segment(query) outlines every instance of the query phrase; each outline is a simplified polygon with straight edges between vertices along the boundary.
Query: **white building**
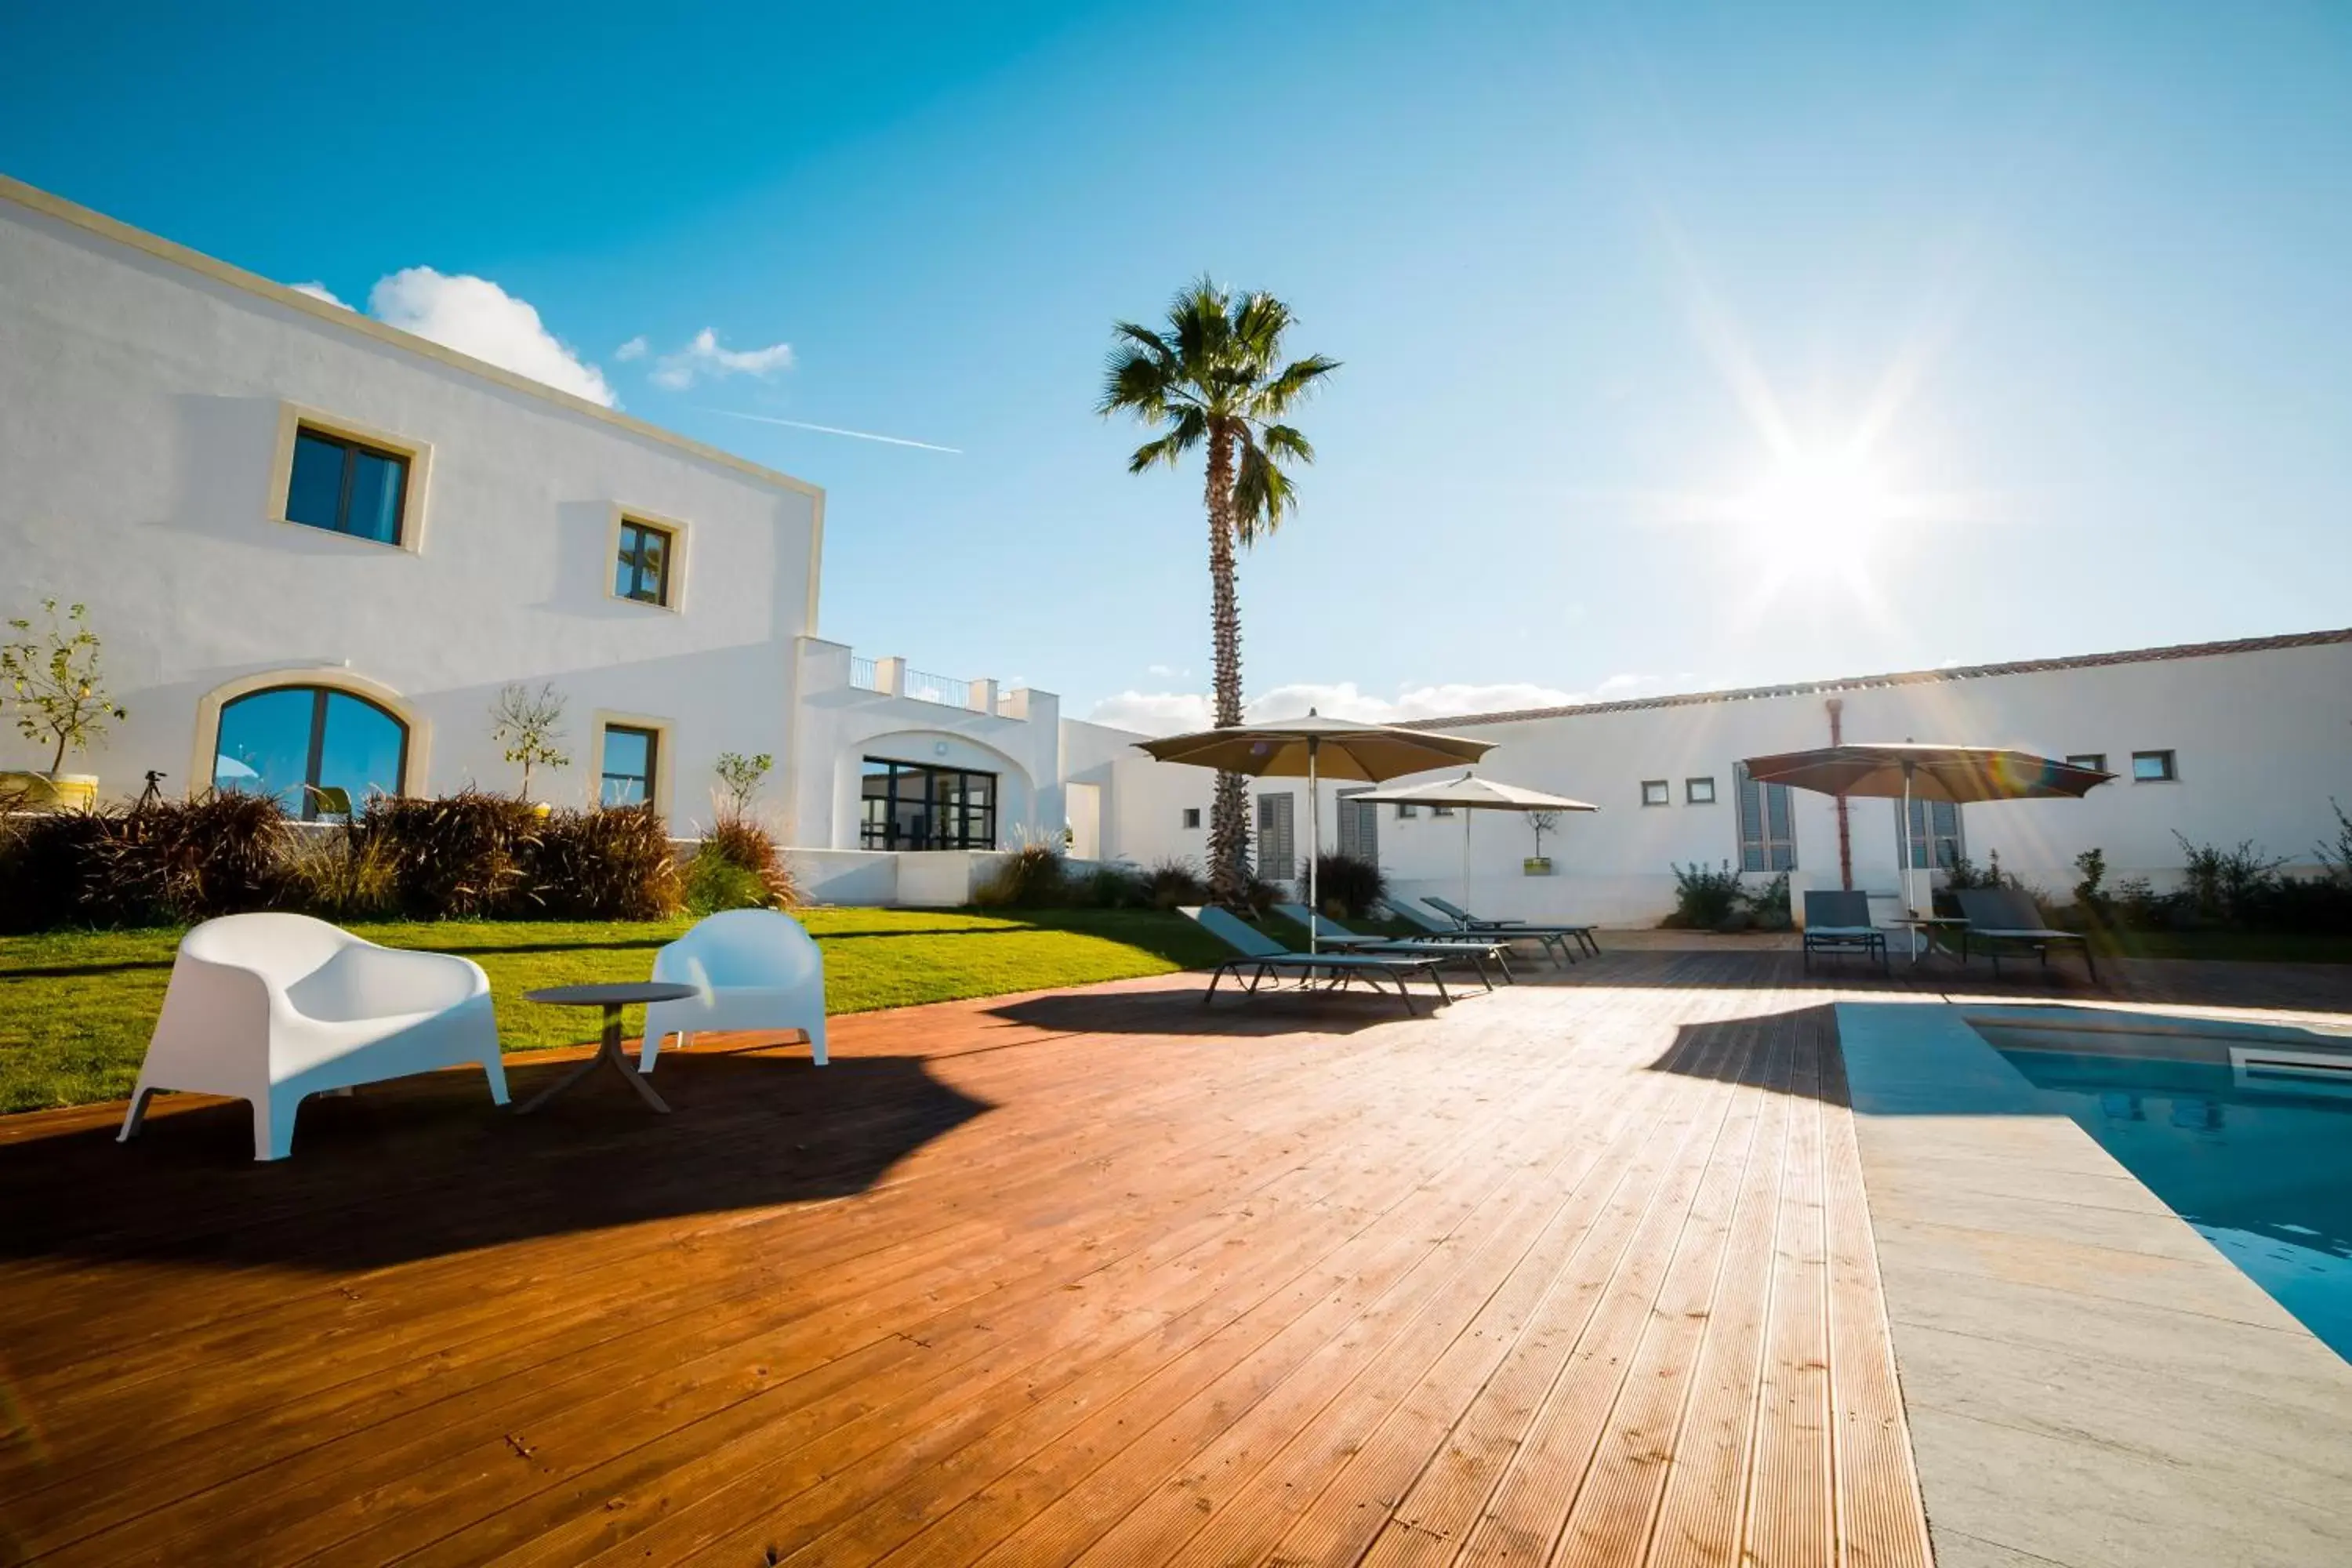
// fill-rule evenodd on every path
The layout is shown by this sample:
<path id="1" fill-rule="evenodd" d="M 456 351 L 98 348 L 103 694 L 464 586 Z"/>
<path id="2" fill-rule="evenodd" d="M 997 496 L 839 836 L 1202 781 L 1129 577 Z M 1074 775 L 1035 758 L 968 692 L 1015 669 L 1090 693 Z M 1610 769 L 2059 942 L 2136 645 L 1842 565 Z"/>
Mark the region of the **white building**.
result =
<path id="1" fill-rule="evenodd" d="M 490 703 L 511 682 L 563 697 L 572 766 L 534 777 L 533 794 L 556 803 L 651 799 L 685 837 L 705 819 L 720 754 L 769 752 L 778 766 L 764 799 L 815 895 L 835 902 L 961 903 L 980 856 L 1026 837 L 1068 834 L 1081 858 L 1201 858 L 1213 776 L 1150 762 L 1125 731 L 1061 718 L 1053 694 L 929 675 L 818 635 L 823 491 L 0 178 L 0 614 L 24 615 L 44 596 L 87 604 L 125 721 L 83 767 L 117 796 L 160 771 L 166 788 L 263 787 L 315 814 L 320 790 L 434 793 L 520 783 L 490 735 Z M 2075 853 L 2102 847 L 2114 876 L 2172 877 L 2190 840 L 2257 845 L 2302 862 L 2334 829 L 2328 797 L 2352 786 L 2352 632 L 1440 721 L 1499 742 L 1486 772 L 1600 804 L 1547 841 L 1550 875 L 1526 874 L 1534 839 L 1520 818 L 1474 823 L 1471 901 L 1500 913 L 1648 923 L 1671 908 L 1674 863 L 1790 868 L 1797 886 L 1839 884 L 1841 838 L 1830 801 L 1741 787 L 1738 758 L 1827 742 L 1832 701 L 1848 739 L 1969 740 L 2101 759 L 2126 777 L 2085 801 L 1977 806 L 1922 825 L 2052 889 L 2071 884 Z M 1340 804 L 1326 797 L 1326 840 L 1378 856 L 1406 891 L 1459 889 L 1462 822 Z M 1843 842 L 1854 885 L 1893 889 L 1895 807 L 1853 802 Z M 1266 870 L 1295 866 L 1307 821 L 1297 780 L 1253 786 Z M 6 733 L 0 768 L 42 767 L 47 757 Z"/>
<path id="2" fill-rule="evenodd" d="M 2063 898 L 2078 879 L 2074 858 L 2095 847 L 2104 851 L 2109 885 L 2136 875 L 2163 888 L 2176 883 L 2184 859 L 2180 840 L 2231 847 L 2245 839 L 2302 875 L 2321 870 L 2314 847 L 2336 842 L 2335 797 L 2352 809 L 2352 630 L 2328 632 L 1437 720 L 1422 726 L 1496 742 L 1480 770 L 1489 776 L 1592 803 L 1599 813 L 1564 815 L 1543 846 L 1549 870 L 1528 874 L 1536 842 L 1524 817 L 1480 813 L 1470 821 L 1469 907 L 1501 918 L 1548 916 L 1648 925 L 1673 908 L 1675 865 L 1732 866 L 1760 875 L 1790 870 L 1792 889 L 1851 886 L 1893 895 L 1900 876 L 1897 803 L 1853 799 L 1843 835 L 1830 797 L 1743 782 L 1739 759 L 1830 744 L 1832 739 L 2002 744 L 2105 768 L 2119 776 L 2083 799 L 1914 807 L 1919 868 L 1957 851 L 1981 866 L 1997 852 L 2003 869 Z M 1345 805 L 1355 785 L 1323 786 L 1326 843 L 1374 851 L 1400 890 L 1461 898 L 1465 820 L 1407 808 Z M 1206 804 L 1207 787 L 1144 761 L 1109 763 L 1119 810 L 1110 851 L 1139 858 L 1201 849 L 1188 813 Z M 1255 781 L 1258 820 L 1294 823 L 1303 851 L 1303 782 Z"/>

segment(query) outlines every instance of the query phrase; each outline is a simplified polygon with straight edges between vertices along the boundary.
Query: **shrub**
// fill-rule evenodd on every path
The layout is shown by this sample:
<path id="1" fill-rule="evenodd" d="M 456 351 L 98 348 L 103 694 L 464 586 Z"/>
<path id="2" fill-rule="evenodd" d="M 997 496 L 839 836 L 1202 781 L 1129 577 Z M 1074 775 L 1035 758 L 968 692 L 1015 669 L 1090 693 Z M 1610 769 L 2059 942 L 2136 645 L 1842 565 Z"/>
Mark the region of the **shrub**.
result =
<path id="1" fill-rule="evenodd" d="M 676 914 L 681 906 L 680 879 L 664 823 L 650 805 L 553 811 L 521 845 L 525 894 L 535 913 L 550 918 L 588 920 L 655 920 Z"/>
<path id="2" fill-rule="evenodd" d="M 1131 865 L 1119 862 L 1107 862 L 1092 866 L 1081 875 L 1069 879 L 1066 894 L 1072 907 L 1113 910 L 1139 908 L 1147 905 L 1143 875 Z"/>
<path id="3" fill-rule="evenodd" d="M 396 913 L 399 908 L 394 858 L 389 842 L 358 832 L 348 822 L 331 836 L 292 835 L 283 868 L 288 905 L 324 918 L 338 921 L 378 920 Z"/>
<path id="4" fill-rule="evenodd" d="M 95 858 L 95 847 L 106 831 L 106 818 L 96 812 L 54 812 L 0 819 L 0 929 L 17 933 L 91 921 L 87 893 Z"/>
<path id="5" fill-rule="evenodd" d="M 1676 881 L 1676 908 L 1663 924 L 1678 929 L 1716 930 L 1727 926 L 1738 912 L 1745 893 L 1740 873 L 1732 869 L 1727 859 L 1718 869 L 1710 869 L 1697 864 L 1673 867 Z"/>
<path id="6" fill-rule="evenodd" d="M 1156 862 L 1141 879 L 1141 893 L 1146 902 L 1153 908 L 1168 911 L 1182 907 L 1205 905 L 1210 900 L 1209 885 L 1194 862 L 1183 858 L 1165 858 Z"/>
<path id="7" fill-rule="evenodd" d="M 2227 851 L 2214 845 L 2195 845 L 2176 830 L 2174 836 L 2184 852 L 2184 896 L 2188 910 L 2197 921 L 2227 924 L 2244 924 L 2280 885 L 2278 870 L 2284 861 L 2263 858 L 2248 838 Z"/>
<path id="8" fill-rule="evenodd" d="M 708 841 L 688 864 L 683 875 L 682 896 L 688 911 L 698 916 L 740 909 L 773 907 L 767 887 L 758 873 L 731 861 L 711 848 Z"/>
<path id="9" fill-rule="evenodd" d="M 282 901 L 288 892 L 288 825 L 284 810 L 275 798 L 247 792 L 207 792 L 189 801 L 154 801 L 122 811 L 96 814 L 105 826 L 89 846 L 85 887 L 86 919 L 100 924 L 191 923 L 226 914 L 268 908 Z"/>
<path id="10" fill-rule="evenodd" d="M 723 816 L 704 837 L 696 863 L 714 854 L 719 860 L 754 878 L 760 893 L 756 902 L 764 907 L 789 909 L 802 902 L 798 887 L 771 832 L 741 812 Z"/>
<path id="11" fill-rule="evenodd" d="M 1749 906 L 1756 926 L 1763 931 L 1784 931 L 1793 928 L 1789 874 L 1784 871 L 1776 875 L 1761 892 L 1749 898 Z"/>
<path id="12" fill-rule="evenodd" d="M 1385 879 L 1376 863 L 1356 857 L 1334 853 L 1317 855 L 1314 868 L 1316 889 L 1325 915 L 1354 919 L 1364 918 L 1386 895 Z"/>
<path id="13" fill-rule="evenodd" d="M 2095 847 L 2080 853 L 2073 861 L 2080 878 L 2072 889 L 2075 905 L 2084 915 L 2095 917 L 2107 901 L 2103 887 L 2106 870 L 2103 849 Z"/>
<path id="14" fill-rule="evenodd" d="M 1067 895 L 1067 871 L 1062 846 L 1057 838 L 1030 838 L 1020 843 L 973 893 L 975 905 L 984 908 L 1045 908 L 1062 902 Z"/>
<path id="15" fill-rule="evenodd" d="M 443 798 L 372 796 L 350 827 L 354 850 L 380 868 L 394 910 L 410 919 L 486 918 L 530 911 L 537 901 L 524 897 L 524 863 L 543 828 L 542 820 L 527 802 L 470 789 Z"/>

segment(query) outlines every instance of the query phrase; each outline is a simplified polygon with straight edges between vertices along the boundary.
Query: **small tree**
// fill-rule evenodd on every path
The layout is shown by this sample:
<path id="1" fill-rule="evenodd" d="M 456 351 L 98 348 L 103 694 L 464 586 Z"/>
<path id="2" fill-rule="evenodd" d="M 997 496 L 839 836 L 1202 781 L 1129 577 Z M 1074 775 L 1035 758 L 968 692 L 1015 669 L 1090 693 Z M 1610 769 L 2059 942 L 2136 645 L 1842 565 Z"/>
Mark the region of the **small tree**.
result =
<path id="1" fill-rule="evenodd" d="M 104 737 L 109 721 L 124 720 L 128 713 L 106 694 L 100 669 L 100 641 L 87 626 L 87 606 L 75 603 L 61 615 L 56 599 L 42 600 L 43 624 L 37 630 L 30 618 L 12 618 L 7 624 L 19 639 L 0 646 L 0 679 L 5 679 L 16 706 L 16 727 L 30 742 L 54 745 L 49 773 L 57 773 L 69 751 L 79 753 Z"/>
<path id="2" fill-rule="evenodd" d="M 730 752 L 719 754 L 715 770 L 719 780 L 719 803 L 722 819 L 740 819 L 747 814 L 751 800 L 764 779 L 773 767 L 773 756 L 768 753 L 759 753 L 749 756 Z"/>
<path id="3" fill-rule="evenodd" d="M 1535 836 L 1535 858 L 1543 858 L 1542 838 L 1546 833 L 1558 831 L 1559 825 L 1559 813 L 1550 810 L 1528 812 L 1527 820 Z"/>
<path id="4" fill-rule="evenodd" d="M 523 683 L 511 683 L 503 688 L 490 709 L 493 739 L 502 746 L 504 759 L 521 765 L 520 797 L 530 797 L 531 773 L 535 764 L 559 770 L 569 765 L 570 758 L 562 745 L 565 734 L 561 725 L 566 700 L 549 683 L 534 693 Z"/>

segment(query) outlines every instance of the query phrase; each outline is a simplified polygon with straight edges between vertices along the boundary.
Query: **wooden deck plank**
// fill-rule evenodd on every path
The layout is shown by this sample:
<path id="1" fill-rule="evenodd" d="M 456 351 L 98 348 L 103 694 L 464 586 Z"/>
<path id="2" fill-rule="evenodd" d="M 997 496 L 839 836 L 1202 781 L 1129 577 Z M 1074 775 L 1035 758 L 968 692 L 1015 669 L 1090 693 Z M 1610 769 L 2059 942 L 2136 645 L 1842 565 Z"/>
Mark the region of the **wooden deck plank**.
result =
<path id="1" fill-rule="evenodd" d="M 676 1116 L 644 1117 L 625 1096 L 577 1095 L 521 1123 L 489 1115 L 461 1074 L 413 1080 L 320 1107 L 287 1165 L 254 1167 L 236 1110 L 174 1106 L 133 1149 L 112 1145 L 113 1107 L 0 1121 L 0 1555 L 72 1563 L 677 1562 L 1316 1563 L 1611 1562 L 1925 1565 L 1927 1548 L 1829 1003 L 1844 994 L 1942 999 L 1907 976 L 1800 975 L 1793 953 L 1622 952 L 1408 1022 L 1375 1002 L 1285 997 L 1202 1009 L 1192 976 L 841 1020 L 832 1068 L 749 1040 L 664 1063 Z M 2101 997 L 2345 1010 L 2345 982 L 2314 973 L 2128 965 Z"/>

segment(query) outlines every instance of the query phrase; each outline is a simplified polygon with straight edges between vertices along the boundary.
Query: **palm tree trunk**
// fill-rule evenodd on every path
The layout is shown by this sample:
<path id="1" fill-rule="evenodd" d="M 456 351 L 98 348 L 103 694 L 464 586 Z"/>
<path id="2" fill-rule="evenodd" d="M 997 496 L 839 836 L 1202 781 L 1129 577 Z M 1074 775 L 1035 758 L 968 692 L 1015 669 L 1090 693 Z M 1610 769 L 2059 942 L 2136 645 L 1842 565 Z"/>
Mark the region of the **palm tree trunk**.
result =
<path id="1" fill-rule="evenodd" d="M 1214 722 L 1220 726 L 1237 724 L 1243 718 L 1233 500 L 1235 474 L 1233 433 L 1221 423 L 1210 434 L 1205 497 L 1210 526 L 1209 557 L 1212 599 Z M 1212 898 L 1217 904 L 1237 909 L 1246 902 L 1248 836 L 1245 784 L 1243 774 L 1219 772 L 1213 801 L 1209 847 Z"/>

